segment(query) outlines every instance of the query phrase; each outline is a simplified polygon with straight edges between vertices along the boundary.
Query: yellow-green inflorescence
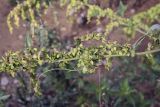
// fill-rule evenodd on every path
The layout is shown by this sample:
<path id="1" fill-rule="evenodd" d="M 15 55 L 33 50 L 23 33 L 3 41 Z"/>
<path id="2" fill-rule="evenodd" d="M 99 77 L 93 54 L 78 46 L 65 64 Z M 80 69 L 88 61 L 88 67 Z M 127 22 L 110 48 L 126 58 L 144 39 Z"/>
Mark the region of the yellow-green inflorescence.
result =
<path id="1" fill-rule="evenodd" d="M 136 49 L 135 49 L 129 44 L 119 44 L 116 42 L 106 42 L 106 36 L 116 27 L 120 27 L 125 33 L 129 35 L 133 35 L 137 30 L 137 29 L 141 29 L 145 31 L 149 29 L 148 25 L 159 18 L 160 18 L 160 3 L 144 12 L 141 12 L 129 18 L 125 18 L 120 16 L 110 8 L 103 9 L 97 5 L 93 5 L 89 4 L 88 0 L 61 0 L 61 5 L 67 5 L 67 14 L 74 10 L 75 14 L 81 8 L 87 8 L 87 17 L 88 21 L 91 21 L 93 17 L 97 19 L 97 23 L 100 23 L 100 18 L 105 17 L 109 20 L 106 26 L 104 34 L 87 34 L 76 40 L 77 44 L 74 48 L 72 48 L 68 51 L 62 51 L 55 49 L 48 51 L 45 49 L 29 49 L 24 51 L 12 52 L 8 52 L 5 56 L 1 58 L 0 63 L 0 72 L 7 72 L 13 76 L 19 71 L 25 71 L 32 75 L 35 75 L 35 76 L 31 76 L 31 80 L 34 81 L 36 74 L 35 71 L 36 67 L 40 66 L 46 63 L 58 64 L 61 69 L 65 69 L 69 63 L 74 62 L 77 68 L 72 70 L 80 71 L 84 73 L 91 73 L 95 72 L 96 67 L 103 61 L 105 66 L 108 71 L 111 66 L 113 57 L 121 57 L 125 56 L 129 57 L 133 57 L 137 55 L 146 55 L 144 54 L 150 55 L 150 53 L 156 52 L 160 51 L 159 49 L 155 51 L 148 50 L 148 52 L 136 53 Z M 14 9 L 10 13 L 8 16 L 7 21 L 10 32 L 14 31 L 13 30 L 13 24 L 19 26 L 20 19 L 26 20 L 28 17 L 32 26 L 38 26 L 38 22 L 35 15 L 35 11 L 39 13 L 42 7 L 48 8 L 48 4 L 44 1 L 38 0 L 26 0 L 21 3 L 18 3 Z M 85 47 L 83 44 L 84 41 L 97 40 L 101 44 L 97 46 L 91 46 Z M 148 22 L 145 24 L 144 20 Z"/>

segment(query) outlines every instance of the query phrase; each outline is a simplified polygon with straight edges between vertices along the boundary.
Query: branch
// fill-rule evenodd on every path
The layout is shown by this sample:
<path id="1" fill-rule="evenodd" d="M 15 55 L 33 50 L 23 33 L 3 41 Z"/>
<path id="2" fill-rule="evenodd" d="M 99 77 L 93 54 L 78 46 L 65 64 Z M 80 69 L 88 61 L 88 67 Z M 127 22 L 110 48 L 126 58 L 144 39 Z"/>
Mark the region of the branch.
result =
<path id="1" fill-rule="evenodd" d="M 140 52 L 134 53 L 139 56 L 142 55 L 150 54 L 158 52 L 160 52 L 160 49 L 155 49 L 157 50 L 153 50 L 142 52 Z"/>

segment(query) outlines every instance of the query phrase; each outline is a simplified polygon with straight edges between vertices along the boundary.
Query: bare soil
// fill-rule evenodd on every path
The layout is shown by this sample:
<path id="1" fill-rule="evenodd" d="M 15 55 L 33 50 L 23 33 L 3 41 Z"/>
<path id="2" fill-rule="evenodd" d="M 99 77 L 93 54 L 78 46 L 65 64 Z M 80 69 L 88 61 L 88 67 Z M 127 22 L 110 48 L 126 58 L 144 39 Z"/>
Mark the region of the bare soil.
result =
<path id="1" fill-rule="evenodd" d="M 12 9 L 10 5 L 7 0 L 0 0 L 0 56 L 6 52 L 6 51 L 11 50 L 17 50 L 22 48 L 23 46 L 23 41 L 22 37 L 23 39 L 22 35 L 24 35 L 25 31 L 24 33 L 24 28 L 22 27 L 17 28 L 19 29 L 14 29 L 14 30 L 13 34 L 10 33 L 8 29 L 7 22 L 7 16 L 11 9 Z"/>

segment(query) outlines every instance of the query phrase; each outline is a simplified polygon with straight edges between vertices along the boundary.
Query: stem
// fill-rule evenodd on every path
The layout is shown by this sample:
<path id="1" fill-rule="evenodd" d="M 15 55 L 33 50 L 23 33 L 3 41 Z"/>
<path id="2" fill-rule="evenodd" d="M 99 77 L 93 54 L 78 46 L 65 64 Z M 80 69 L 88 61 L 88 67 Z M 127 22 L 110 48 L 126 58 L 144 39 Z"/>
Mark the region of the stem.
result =
<path id="1" fill-rule="evenodd" d="M 117 57 L 126 56 L 128 55 L 120 55 L 116 54 L 114 55 L 107 55 L 104 57 Z"/>
<path id="2" fill-rule="evenodd" d="M 142 44 L 141 43 L 148 34 L 148 31 L 147 33 L 139 29 L 137 29 L 135 30 L 143 34 L 133 45 L 134 50 L 138 45 Z"/>
<path id="3" fill-rule="evenodd" d="M 140 52 L 134 53 L 139 56 L 141 55 L 150 54 L 158 52 L 160 52 L 160 49 L 155 49 L 157 50 L 153 50 L 142 52 Z"/>
<path id="4" fill-rule="evenodd" d="M 146 35 L 144 35 L 140 37 L 133 45 L 133 47 L 134 49 L 141 44 L 141 43 L 144 39 Z"/>
<path id="5" fill-rule="evenodd" d="M 158 52 L 160 52 L 160 49 L 154 49 L 156 50 L 152 50 L 141 52 L 137 52 L 134 54 L 139 56 L 140 55 L 150 54 Z M 72 61 L 80 59 L 77 57 L 73 58 L 67 59 L 62 59 L 54 61 L 53 63 L 65 61 Z M 105 55 L 105 57 L 118 57 L 129 56 L 127 55 L 122 55 L 116 54 L 114 55 Z"/>
<path id="6" fill-rule="evenodd" d="M 136 31 L 139 31 L 137 32 L 144 34 L 142 35 L 146 35 L 149 34 L 145 32 L 140 29 L 137 28 Z"/>
<path id="7" fill-rule="evenodd" d="M 101 102 L 101 71 L 98 71 L 98 73 L 99 79 L 98 77 L 99 81 L 98 83 L 99 83 L 98 87 L 99 85 L 99 107 L 102 107 Z"/>
<path id="8" fill-rule="evenodd" d="M 160 52 L 160 49 L 154 49 L 156 50 L 152 50 L 141 52 L 136 52 L 135 55 L 139 56 L 143 55 L 150 54 L 158 52 Z M 107 55 L 104 57 L 124 57 L 129 55 Z"/>
<path id="9" fill-rule="evenodd" d="M 62 59 L 54 61 L 53 63 L 65 61 L 70 61 L 77 60 L 79 58 L 77 57 L 73 58 L 67 59 Z"/>
<path id="10" fill-rule="evenodd" d="M 46 71 L 42 73 L 38 76 L 38 81 L 40 78 L 40 77 L 47 73 L 51 71 L 58 70 L 59 70 L 72 71 L 79 71 L 77 70 L 67 69 L 56 68 L 52 69 Z"/>

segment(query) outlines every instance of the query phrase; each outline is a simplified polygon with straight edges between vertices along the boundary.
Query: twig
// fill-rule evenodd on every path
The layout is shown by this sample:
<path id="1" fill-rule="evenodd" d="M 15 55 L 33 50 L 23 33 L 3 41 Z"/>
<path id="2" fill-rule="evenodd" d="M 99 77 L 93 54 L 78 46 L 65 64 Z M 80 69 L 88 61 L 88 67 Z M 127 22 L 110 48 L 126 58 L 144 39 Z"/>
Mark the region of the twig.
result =
<path id="1" fill-rule="evenodd" d="M 139 56 L 142 55 L 150 54 L 158 52 L 160 52 L 160 49 L 154 49 L 156 50 L 152 50 L 141 52 L 140 52 L 134 53 Z"/>
<path id="2" fill-rule="evenodd" d="M 73 71 L 79 71 L 77 70 L 67 69 L 57 68 L 53 68 L 55 69 L 51 69 L 46 71 L 42 73 L 38 76 L 38 81 L 40 78 L 40 77 L 47 73 L 51 71 L 58 70 Z"/>
<path id="3" fill-rule="evenodd" d="M 101 102 L 101 71 L 98 71 L 98 73 L 99 79 L 98 77 L 99 81 L 98 84 L 99 82 L 98 88 L 99 86 L 99 107 L 102 107 Z"/>

